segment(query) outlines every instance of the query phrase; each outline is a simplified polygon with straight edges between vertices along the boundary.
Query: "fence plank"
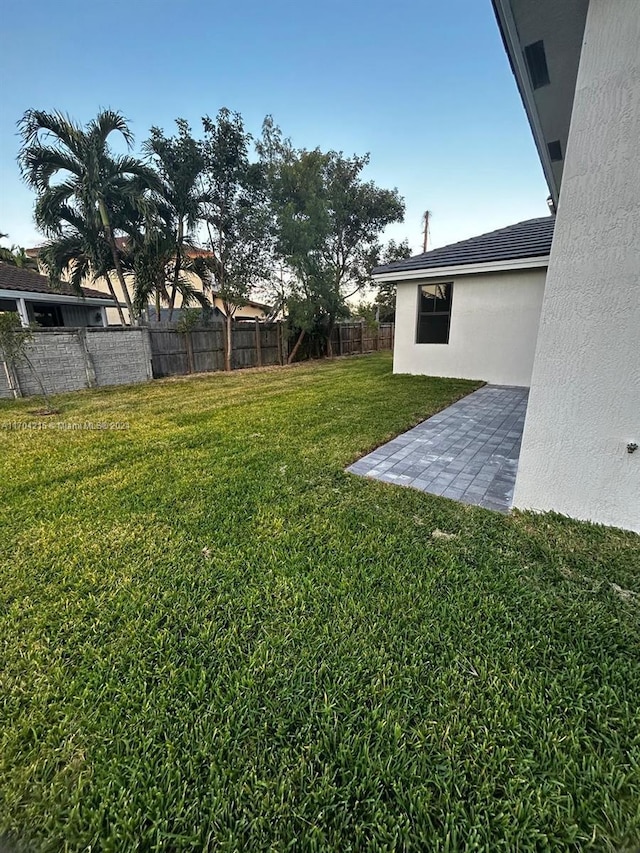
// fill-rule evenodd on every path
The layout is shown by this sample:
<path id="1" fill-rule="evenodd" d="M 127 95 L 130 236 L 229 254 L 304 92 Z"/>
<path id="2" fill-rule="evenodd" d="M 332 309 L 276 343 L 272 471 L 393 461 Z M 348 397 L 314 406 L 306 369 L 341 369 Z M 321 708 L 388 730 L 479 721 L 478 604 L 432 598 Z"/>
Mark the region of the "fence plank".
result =
<path id="1" fill-rule="evenodd" d="M 257 362 L 258 366 L 262 366 L 261 338 L 260 325 L 258 320 L 256 318 L 255 323 L 255 342 L 257 357 Z"/>

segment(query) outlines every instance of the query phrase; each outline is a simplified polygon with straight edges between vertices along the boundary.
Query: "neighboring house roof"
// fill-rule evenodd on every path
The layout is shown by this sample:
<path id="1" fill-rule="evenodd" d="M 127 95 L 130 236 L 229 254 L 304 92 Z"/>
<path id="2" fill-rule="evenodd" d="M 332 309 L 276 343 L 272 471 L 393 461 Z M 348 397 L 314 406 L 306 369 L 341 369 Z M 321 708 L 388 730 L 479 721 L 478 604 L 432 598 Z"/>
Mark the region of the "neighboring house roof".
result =
<path id="1" fill-rule="evenodd" d="M 246 299 L 236 306 L 239 311 L 244 307 L 252 307 L 257 308 L 266 313 L 270 312 L 273 308 L 273 306 L 255 301 L 250 299 Z M 219 299 L 225 301 L 219 291 L 211 290 L 206 295 L 211 297 L 212 300 Z"/>
<path id="2" fill-rule="evenodd" d="M 549 256 L 551 246 L 555 219 L 552 215 L 522 222 L 475 237 L 429 251 L 413 257 L 375 268 L 373 272 L 374 277 L 388 273 L 415 272 L 440 268 L 484 264 Z"/>
<path id="3" fill-rule="evenodd" d="M 95 289 L 82 287 L 83 296 L 79 295 L 70 285 L 64 282 L 59 282 L 55 288 L 50 283 L 48 278 L 33 271 L 0 262 L 0 291 L 14 291 L 37 294 L 43 296 L 61 296 L 76 297 L 79 301 L 84 297 L 94 299 L 100 299 L 113 304 L 112 297 Z"/>
<path id="4" fill-rule="evenodd" d="M 192 246 L 185 251 L 188 258 L 203 257 L 210 257 L 213 253 L 208 249 L 196 246 Z M 25 254 L 29 257 L 37 259 L 45 246 L 38 246 L 25 249 Z M 121 249 L 124 249 L 128 242 L 128 237 L 123 236 L 119 236 L 115 238 L 116 245 Z"/>

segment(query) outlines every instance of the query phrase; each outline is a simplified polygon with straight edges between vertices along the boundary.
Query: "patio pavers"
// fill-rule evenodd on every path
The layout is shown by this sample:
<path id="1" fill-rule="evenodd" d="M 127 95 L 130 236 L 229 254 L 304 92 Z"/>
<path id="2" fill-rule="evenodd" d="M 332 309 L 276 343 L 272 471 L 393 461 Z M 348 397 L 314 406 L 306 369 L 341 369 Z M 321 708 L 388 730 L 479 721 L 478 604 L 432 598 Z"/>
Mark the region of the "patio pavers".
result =
<path id="1" fill-rule="evenodd" d="M 528 398 L 528 388 L 487 385 L 363 457 L 347 468 L 349 472 L 391 483 L 416 488 L 422 491 L 495 510 L 507 512 L 511 506 Z"/>

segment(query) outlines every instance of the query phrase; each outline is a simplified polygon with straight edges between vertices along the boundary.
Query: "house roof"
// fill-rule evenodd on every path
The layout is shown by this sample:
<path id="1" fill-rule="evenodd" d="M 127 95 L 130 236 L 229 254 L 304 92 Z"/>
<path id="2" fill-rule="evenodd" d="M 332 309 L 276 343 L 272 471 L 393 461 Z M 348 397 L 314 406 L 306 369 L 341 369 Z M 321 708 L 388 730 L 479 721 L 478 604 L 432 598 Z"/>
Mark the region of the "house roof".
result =
<path id="1" fill-rule="evenodd" d="M 83 299 L 68 283 L 61 282 L 55 287 L 51 286 L 48 278 L 33 271 L 0 262 L 0 291 L 17 291 L 45 296 L 69 296 Z M 109 303 L 113 303 L 112 297 L 92 288 L 82 287 L 84 297 L 104 300 Z"/>
<path id="2" fill-rule="evenodd" d="M 522 222 L 475 237 L 426 252 L 407 259 L 378 267 L 373 270 L 373 275 L 406 271 L 414 272 L 445 267 L 470 265 L 549 256 L 551 246 L 555 219 L 551 215 Z"/>

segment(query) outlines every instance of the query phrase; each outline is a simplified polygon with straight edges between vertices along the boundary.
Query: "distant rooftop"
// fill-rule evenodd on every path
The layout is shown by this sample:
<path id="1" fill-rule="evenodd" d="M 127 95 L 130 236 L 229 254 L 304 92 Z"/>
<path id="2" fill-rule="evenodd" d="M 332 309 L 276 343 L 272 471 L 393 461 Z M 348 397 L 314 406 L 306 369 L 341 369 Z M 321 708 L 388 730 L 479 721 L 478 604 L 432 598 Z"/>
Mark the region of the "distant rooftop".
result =
<path id="1" fill-rule="evenodd" d="M 185 253 L 188 258 L 202 257 L 210 257 L 214 254 L 209 250 L 203 247 L 193 245 L 187 247 Z M 25 249 L 25 254 L 32 258 L 37 258 L 45 247 L 44 245 L 41 245 Z M 115 240 L 117 247 L 121 249 L 125 249 L 128 243 L 128 237 L 124 236 L 117 236 Z"/>
<path id="2" fill-rule="evenodd" d="M 468 265 L 548 256 L 551 248 L 555 218 L 551 215 L 522 222 L 475 237 L 426 252 L 407 259 L 378 267 L 373 270 L 374 275 L 407 271 L 412 272 L 443 267 Z"/>
<path id="3" fill-rule="evenodd" d="M 113 300 L 111 296 L 95 289 L 86 287 L 82 287 L 82 296 L 68 284 L 64 282 L 58 282 L 56 286 L 52 285 L 47 277 L 33 271 L 0 262 L 0 291 L 19 291 L 27 293 L 35 293 L 43 295 L 57 295 L 70 296 L 78 298 L 86 297 L 94 299 L 101 299 L 113 304 Z"/>

